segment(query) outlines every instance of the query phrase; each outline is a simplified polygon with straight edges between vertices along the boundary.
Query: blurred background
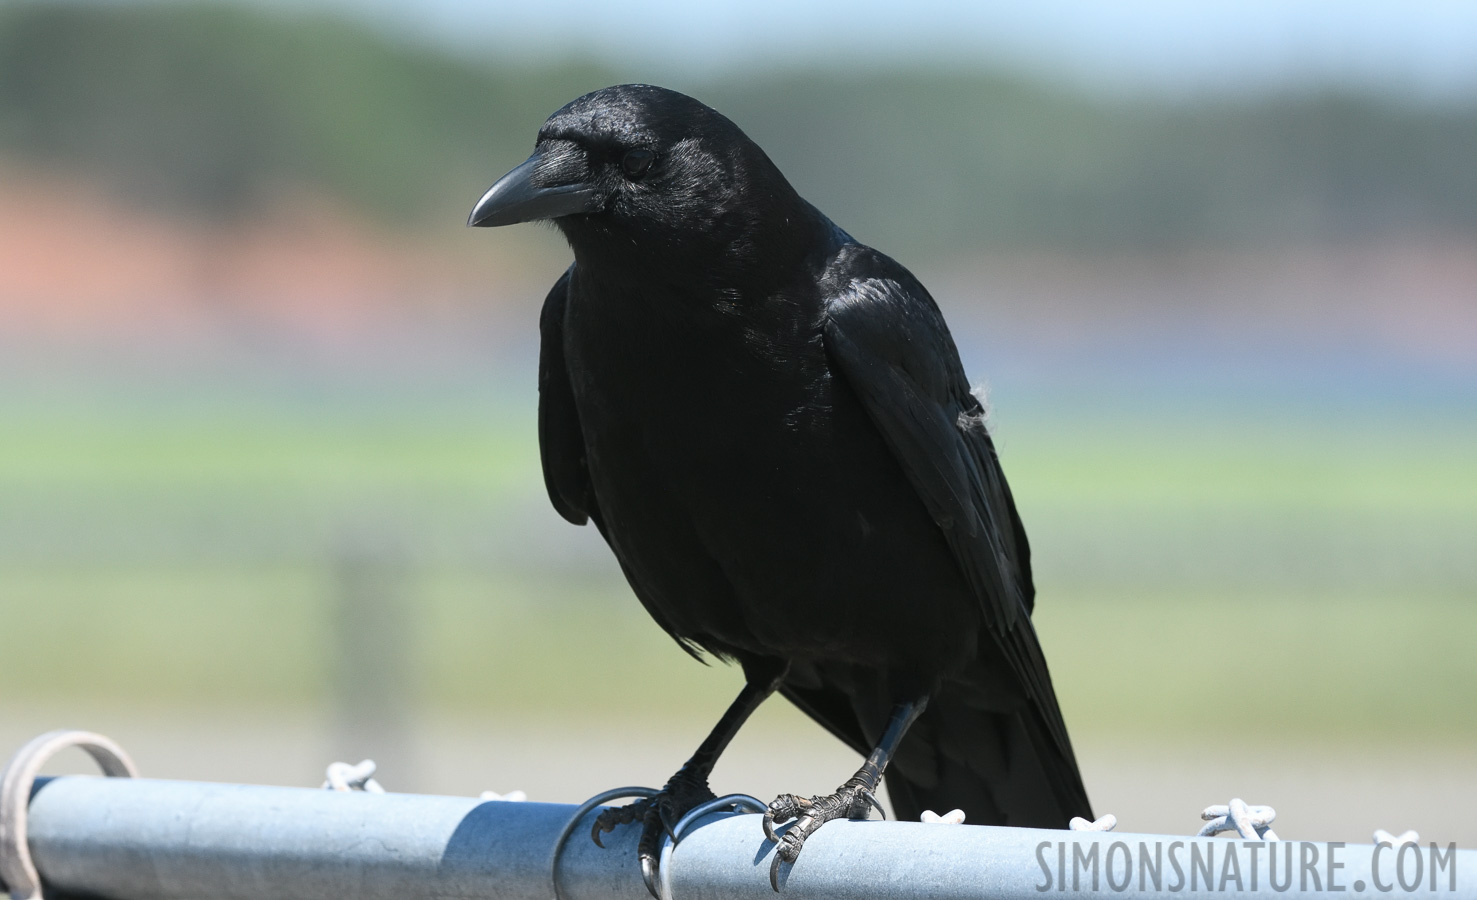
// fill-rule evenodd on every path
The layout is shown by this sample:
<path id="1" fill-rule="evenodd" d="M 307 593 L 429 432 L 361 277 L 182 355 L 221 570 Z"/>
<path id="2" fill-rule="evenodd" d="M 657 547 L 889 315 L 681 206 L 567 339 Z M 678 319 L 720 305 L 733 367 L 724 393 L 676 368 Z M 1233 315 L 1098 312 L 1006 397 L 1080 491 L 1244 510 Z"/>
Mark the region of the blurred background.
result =
<path id="1" fill-rule="evenodd" d="M 54 726 L 99 729 L 123 743 L 149 776 L 317 785 L 329 760 L 375 757 L 389 789 L 463 793 L 525 789 L 534 799 L 572 802 L 619 783 L 661 784 L 690 753 L 739 687 L 737 671 L 694 664 L 644 616 L 595 532 L 562 522 L 544 498 L 535 437 L 537 309 L 569 254 L 552 228 L 466 230 L 466 213 L 490 182 L 527 156 L 541 120 L 572 97 L 613 82 L 654 81 L 692 94 L 730 115 L 840 225 L 914 269 L 949 316 L 972 377 L 989 386 L 999 447 L 1036 551 L 1039 628 L 1094 803 L 1129 831 L 1193 832 L 1201 807 L 1237 796 L 1277 807 L 1284 837 L 1367 841 L 1373 827 L 1477 844 L 1467 805 L 1477 791 L 1477 451 L 1477 6 L 1431 2 L 981 3 L 635 3 L 340 0 L 174 4 L 117 1 L 0 6 L 0 754 Z M 741 735 L 713 779 L 720 792 L 829 792 L 856 764 L 848 751 L 777 699 Z"/>

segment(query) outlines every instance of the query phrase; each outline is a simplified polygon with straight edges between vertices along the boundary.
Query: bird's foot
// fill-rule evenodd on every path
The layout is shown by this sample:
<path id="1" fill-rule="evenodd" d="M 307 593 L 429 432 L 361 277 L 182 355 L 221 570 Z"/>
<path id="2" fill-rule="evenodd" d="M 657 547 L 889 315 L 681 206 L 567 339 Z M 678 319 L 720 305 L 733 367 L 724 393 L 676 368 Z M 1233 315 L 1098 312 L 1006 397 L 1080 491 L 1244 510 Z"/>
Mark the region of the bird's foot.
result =
<path id="1" fill-rule="evenodd" d="M 770 869 L 770 882 L 773 889 L 779 892 L 778 875 L 781 862 L 795 863 L 807 838 L 827 822 L 838 818 L 865 819 L 873 807 L 885 817 L 885 813 L 875 795 L 876 781 L 864 770 L 827 796 L 800 797 L 790 794 L 782 794 L 773 801 L 764 815 L 763 825 L 766 836 L 777 845 Z M 782 834 L 777 833 L 774 826 L 792 819 L 797 821 Z"/>
<path id="2" fill-rule="evenodd" d="M 683 815 L 700 804 L 716 798 L 705 778 L 691 774 L 684 768 L 671 778 L 660 792 L 650 798 L 642 799 L 622 807 L 605 809 L 596 819 L 591 830 L 591 839 L 602 848 L 601 835 L 612 831 L 620 825 L 635 822 L 642 823 L 641 837 L 638 842 L 638 856 L 644 880 L 653 897 L 658 896 L 656 886 L 662 836 L 671 834 Z"/>

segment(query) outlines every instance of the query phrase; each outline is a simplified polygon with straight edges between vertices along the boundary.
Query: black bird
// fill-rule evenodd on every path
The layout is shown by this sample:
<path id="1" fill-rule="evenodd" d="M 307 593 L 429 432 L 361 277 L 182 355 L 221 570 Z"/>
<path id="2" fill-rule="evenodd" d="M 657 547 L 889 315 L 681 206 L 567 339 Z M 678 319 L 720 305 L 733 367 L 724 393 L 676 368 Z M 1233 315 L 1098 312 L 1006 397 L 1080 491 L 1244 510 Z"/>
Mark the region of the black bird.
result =
<path id="1" fill-rule="evenodd" d="M 747 685 L 701 746 L 654 800 L 603 812 L 591 835 L 637 819 L 645 826 L 638 851 L 650 886 L 662 830 L 712 794 L 706 781 L 719 755 L 753 710 L 776 689 L 867 760 L 860 770 L 828 797 L 779 796 L 764 817 L 765 833 L 778 843 L 770 874 L 777 891 L 780 861 L 794 862 L 809 834 L 834 817 L 866 817 L 883 772 L 896 815 L 915 820 L 923 809 L 963 808 L 971 822 L 1059 828 L 1091 811 L 1030 616 L 1034 597 L 1027 539 L 985 423 L 944 320 L 929 293 L 903 266 L 852 238 L 799 196 L 764 152 L 727 118 L 686 95 L 648 85 L 619 85 L 580 97 L 553 114 L 538 133 L 534 154 L 487 190 L 468 220 L 478 227 L 551 219 L 573 249 L 574 262 L 552 288 L 541 311 L 539 438 L 546 488 L 557 512 L 574 524 L 596 523 L 649 615 L 695 657 L 703 652 L 741 664 Z M 777 835 L 774 822 L 798 822 Z"/>

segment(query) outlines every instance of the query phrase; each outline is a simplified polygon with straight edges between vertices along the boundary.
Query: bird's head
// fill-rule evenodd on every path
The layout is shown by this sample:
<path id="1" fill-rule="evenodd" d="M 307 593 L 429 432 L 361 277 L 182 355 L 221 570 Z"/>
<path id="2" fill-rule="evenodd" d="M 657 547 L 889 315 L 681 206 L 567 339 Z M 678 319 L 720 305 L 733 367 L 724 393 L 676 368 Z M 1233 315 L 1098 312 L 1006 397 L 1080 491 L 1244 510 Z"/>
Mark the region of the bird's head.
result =
<path id="1" fill-rule="evenodd" d="M 533 155 L 496 182 L 479 200 L 467 221 L 470 226 L 494 226 L 549 219 L 564 233 L 579 257 L 588 254 L 694 251 L 702 246 L 740 248 L 755 234 L 775 234 L 809 210 L 763 151 L 727 118 L 698 101 L 677 92 L 649 85 L 631 84 L 606 88 L 580 97 L 554 113 L 540 129 Z"/>

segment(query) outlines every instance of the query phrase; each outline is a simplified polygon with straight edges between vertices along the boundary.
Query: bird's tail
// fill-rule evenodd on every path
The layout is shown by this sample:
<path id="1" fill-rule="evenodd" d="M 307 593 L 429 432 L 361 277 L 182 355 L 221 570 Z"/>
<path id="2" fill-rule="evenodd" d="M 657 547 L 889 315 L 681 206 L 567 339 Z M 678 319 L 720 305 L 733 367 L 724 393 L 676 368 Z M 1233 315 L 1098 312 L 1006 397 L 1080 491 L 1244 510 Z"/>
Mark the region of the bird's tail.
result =
<path id="1" fill-rule="evenodd" d="M 942 813 L 956 808 L 964 810 L 968 823 L 1065 829 L 1072 817 L 1094 818 L 1065 730 L 1051 728 L 1045 718 L 1057 712 L 1055 697 L 1037 698 L 1014 711 L 983 708 L 969 683 L 946 683 L 909 731 L 886 773 L 886 786 L 897 818 L 916 821 L 924 809 Z"/>

